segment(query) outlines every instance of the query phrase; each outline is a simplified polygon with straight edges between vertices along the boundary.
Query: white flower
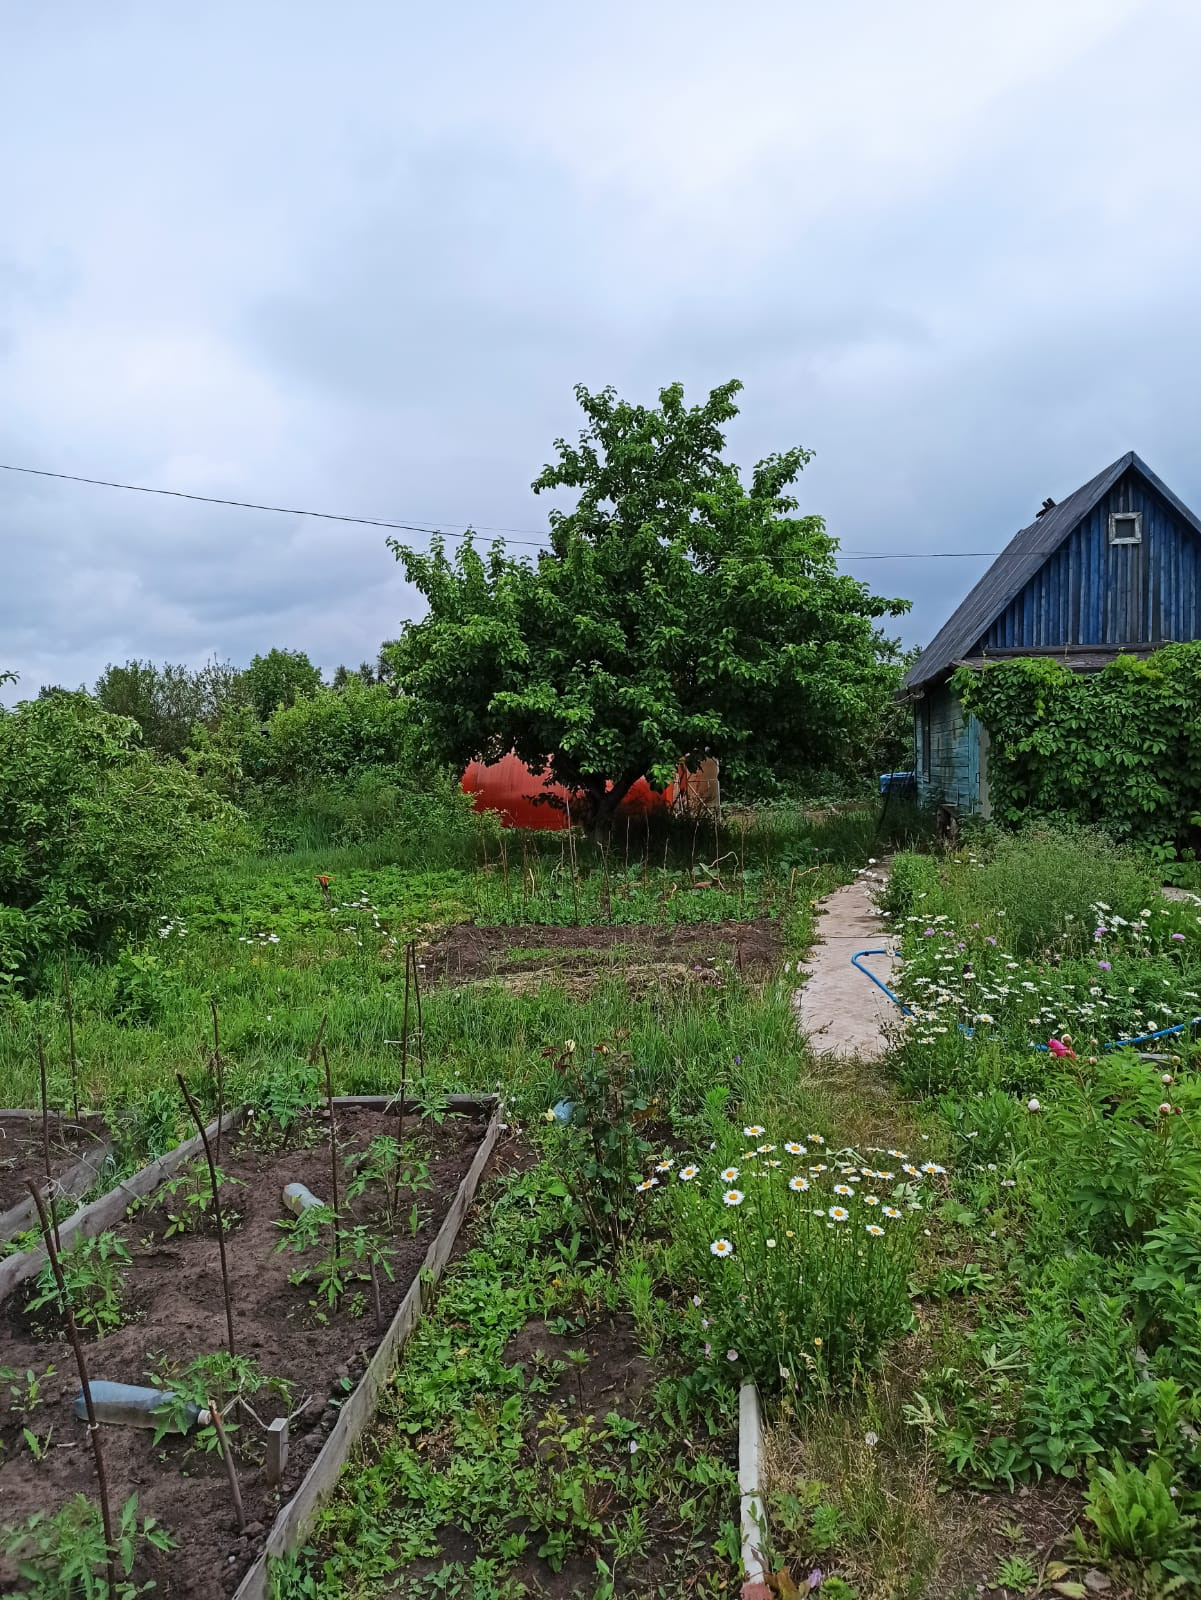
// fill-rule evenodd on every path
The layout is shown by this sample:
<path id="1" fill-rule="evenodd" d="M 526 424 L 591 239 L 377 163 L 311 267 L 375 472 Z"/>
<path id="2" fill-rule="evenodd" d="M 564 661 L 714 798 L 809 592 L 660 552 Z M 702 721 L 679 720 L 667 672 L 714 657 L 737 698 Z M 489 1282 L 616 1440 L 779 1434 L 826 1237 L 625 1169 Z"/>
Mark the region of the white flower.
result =
<path id="1" fill-rule="evenodd" d="M 774 1237 L 770 1237 L 765 1240 L 766 1247 L 770 1249 L 776 1247 L 777 1242 Z"/>
<path id="2" fill-rule="evenodd" d="M 712 1242 L 710 1246 L 711 1253 L 716 1256 L 721 1258 L 728 1257 L 733 1254 L 734 1247 L 729 1240 L 722 1238 Z"/>
<path id="3" fill-rule="evenodd" d="M 742 1203 L 744 1198 L 744 1193 L 735 1189 L 729 1189 L 723 1196 L 723 1201 L 727 1206 L 736 1207 Z"/>
<path id="4" fill-rule="evenodd" d="M 689 1165 L 680 1169 L 678 1176 L 681 1181 L 688 1182 L 695 1178 L 698 1175 L 700 1168 L 694 1165 Z"/>
<path id="5" fill-rule="evenodd" d="M 1038 1112 L 1042 1109 L 1039 1100 L 1035 1097 L 1031 1097 L 1027 1102 L 1027 1111 L 1034 1113 Z"/>
<path id="6" fill-rule="evenodd" d="M 732 1166 L 722 1171 L 720 1176 L 724 1183 L 732 1183 L 739 1177 L 739 1168 Z"/>
<path id="7" fill-rule="evenodd" d="M 873 1431 L 869 1431 L 864 1435 L 864 1440 L 867 1445 L 874 1448 L 879 1442 L 877 1434 Z"/>

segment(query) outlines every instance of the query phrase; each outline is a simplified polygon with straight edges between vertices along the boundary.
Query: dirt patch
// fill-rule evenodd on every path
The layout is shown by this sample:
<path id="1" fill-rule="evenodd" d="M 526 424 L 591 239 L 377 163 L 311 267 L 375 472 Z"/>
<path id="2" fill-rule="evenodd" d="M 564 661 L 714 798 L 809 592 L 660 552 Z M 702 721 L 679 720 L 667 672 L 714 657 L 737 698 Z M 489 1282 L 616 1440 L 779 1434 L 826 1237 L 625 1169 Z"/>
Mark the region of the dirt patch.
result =
<path id="1" fill-rule="evenodd" d="M 608 1319 L 586 1331 L 578 1330 L 569 1335 L 556 1334 L 541 1320 L 532 1320 L 513 1336 L 503 1354 L 506 1365 L 524 1367 L 528 1378 L 544 1376 L 551 1380 L 546 1392 L 549 1400 L 560 1403 L 569 1396 L 581 1415 L 604 1415 L 607 1411 L 631 1412 L 655 1377 L 628 1318 Z"/>
<path id="2" fill-rule="evenodd" d="M 730 920 L 690 924 L 586 926 L 482 926 L 466 922 L 451 927 L 443 937 L 422 947 L 419 955 L 428 981 L 454 984 L 500 977 L 512 988 L 531 978 L 541 981 L 550 976 L 597 981 L 610 973 L 659 981 L 688 980 L 722 984 L 731 970 L 756 978 L 767 977 L 777 960 L 781 943 L 779 922 L 767 917 L 749 921 Z"/>
<path id="3" fill-rule="evenodd" d="M 142 1513 L 154 1515 L 178 1543 L 171 1553 L 146 1552 L 136 1571 L 140 1581 L 154 1580 L 158 1596 L 210 1600 L 232 1591 L 260 1550 L 279 1506 L 293 1494 L 336 1420 L 337 1406 L 364 1369 L 378 1339 L 368 1291 L 357 1315 L 348 1295 L 324 1323 L 310 1305 L 314 1288 L 288 1282 L 299 1264 L 312 1264 L 318 1253 L 279 1252 L 282 1185 L 296 1180 L 328 1198 L 329 1156 L 324 1127 L 316 1119 L 301 1147 L 281 1153 L 260 1149 L 247 1134 L 223 1150 L 221 1168 L 240 1183 L 222 1194 L 226 1204 L 242 1214 L 227 1241 L 237 1344 L 268 1375 L 294 1384 L 294 1408 L 308 1402 L 292 1422 L 290 1462 L 281 1489 L 269 1491 L 263 1479 L 261 1437 L 251 1418 L 242 1418 L 240 1473 L 249 1529 L 238 1537 L 221 1462 L 171 1435 L 154 1449 L 151 1431 L 105 1426 L 102 1435 L 114 1509 L 136 1491 Z M 182 1363 L 224 1348 L 225 1319 L 216 1240 L 210 1232 L 167 1238 L 165 1212 L 143 1208 L 117 1230 L 133 1258 L 124 1276 L 137 1319 L 88 1345 L 91 1377 L 138 1384 L 165 1354 Z M 70 1409 L 78 1388 L 69 1344 L 39 1328 L 26 1313 L 27 1286 L 20 1286 L 0 1308 L 4 1363 L 43 1374 L 52 1365 L 42 1404 L 26 1415 L 9 1407 L 6 1385 L 0 1399 L 0 1521 L 20 1523 L 35 1509 L 61 1506 L 78 1491 L 94 1496 L 95 1482 L 85 1429 Z M 450 1117 L 440 1128 L 406 1122 L 406 1142 L 428 1167 L 430 1186 L 417 1192 L 418 1231 L 409 1232 L 409 1196 L 402 1197 L 400 1228 L 389 1241 L 394 1282 L 380 1276 L 384 1324 L 397 1310 L 485 1132 L 482 1121 Z M 345 1196 L 353 1159 L 377 1134 L 396 1134 L 396 1119 L 376 1112 L 338 1112 L 340 1187 Z M 22 1426 L 52 1437 L 40 1463 L 23 1442 Z M 371 1190 L 355 1203 L 355 1216 L 365 1217 L 373 1204 Z M 265 1398 L 266 1423 L 280 1406 Z M 0 1580 L 13 1575 L 0 1565 Z"/>
<path id="4" fill-rule="evenodd" d="M 8 1115 L 0 1116 L 0 1214 L 29 1198 L 26 1180 L 40 1182 L 45 1176 L 41 1118 Z M 55 1178 L 60 1176 L 103 1142 L 103 1129 L 63 1121 L 51 1117 L 49 1131 L 51 1173 Z"/>

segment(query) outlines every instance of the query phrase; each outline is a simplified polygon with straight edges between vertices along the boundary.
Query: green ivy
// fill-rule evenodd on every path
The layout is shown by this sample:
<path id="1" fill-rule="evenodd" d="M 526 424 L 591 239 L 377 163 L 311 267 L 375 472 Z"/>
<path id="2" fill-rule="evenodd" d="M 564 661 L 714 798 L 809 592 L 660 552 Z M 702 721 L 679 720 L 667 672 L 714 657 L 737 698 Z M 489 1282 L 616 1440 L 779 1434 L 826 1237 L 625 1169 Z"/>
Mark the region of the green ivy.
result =
<path id="1" fill-rule="evenodd" d="M 990 743 L 989 775 L 994 814 L 1001 820 L 1017 821 L 1032 814 L 1063 814 L 1087 822 L 1103 823 L 1115 835 L 1178 845 L 1188 840 L 1201 814 L 1201 643 L 1167 645 L 1144 658 L 1121 654 L 1095 674 L 1077 674 L 1053 658 L 1023 658 L 989 663 L 981 670 L 961 668 L 951 680 L 952 690 L 989 731 Z"/>

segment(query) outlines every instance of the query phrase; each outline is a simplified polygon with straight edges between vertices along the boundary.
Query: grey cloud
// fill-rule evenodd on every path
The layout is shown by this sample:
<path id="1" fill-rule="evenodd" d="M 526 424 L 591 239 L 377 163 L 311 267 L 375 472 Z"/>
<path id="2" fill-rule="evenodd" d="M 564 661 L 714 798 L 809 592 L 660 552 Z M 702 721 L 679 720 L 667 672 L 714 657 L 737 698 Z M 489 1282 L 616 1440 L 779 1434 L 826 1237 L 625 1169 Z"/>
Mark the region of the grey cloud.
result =
<path id="1" fill-rule="evenodd" d="M 0 20 L 11 90 L 0 110 L 0 142 L 21 157 L 0 172 L 0 459 L 276 503 L 436 524 L 543 529 L 548 507 L 528 490 L 556 435 L 576 432 L 575 381 L 647 398 L 676 377 L 695 392 L 736 375 L 747 385 L 730 446 L 743 464 L 797 442 L 817 451 L 798 492 L 850 552 L 997 549 L 1048 493 L 1058 497 L 1132 445 L 1187 499 L 1201 507 L 1194 396 L 1201 332 L 1195 293 L 1201 250 L 1193 161 L 1201 124 L 1191 80 L 1201 16 L 1174 0 L 1018 0 L 1001 15 L 930 0 L 903 18 L 884 0 L 847 12 L 761 0 L 739 9 L 673 0 L 652 11 L 616 0 L 603 21 L 536 4 L 517 15 L 478 3 L 420 16 L 368 0 L 337 17 L 318 4 L 212 5 L 195 14 L 116 0 L 103 17 L 79 7 L 69 31 L 27 11 Z M 327 666 L 368 655 L 418 606 L 378 531 L 0 476 L 0 663 L 21 669 L 23 684 L 91 680 L 106 661 L 134 654 L 195 660 L 288 644 L 309 650 Z M 950 560 L 857 563 L 847 567 L 879 590 L 916 599 L 903 636 L 926 639 L 985 564 Z"/>

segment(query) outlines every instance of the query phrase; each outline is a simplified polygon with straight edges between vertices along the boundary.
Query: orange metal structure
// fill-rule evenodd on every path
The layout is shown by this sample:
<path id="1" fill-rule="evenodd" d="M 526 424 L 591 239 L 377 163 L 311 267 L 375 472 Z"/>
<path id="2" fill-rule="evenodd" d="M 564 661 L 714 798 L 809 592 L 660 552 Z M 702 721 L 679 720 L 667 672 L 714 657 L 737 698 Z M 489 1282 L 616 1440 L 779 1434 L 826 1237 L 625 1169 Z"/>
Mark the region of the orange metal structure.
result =
<path id="1" fill-rule="evenodd" d="M 568 827 L 567 803 L 571 802 L 574 820 L 578 820 L 583 811 L 583 799 L 551 779 L 548 764 L 541 774 L 535 773 L 514 754 L 510 752 L 496 762 L 486 764 L 476 761 L 469 764 L 461 780 L 462 791 L 474 797 L 473 805 L 476 811 L 492 810 L 500 813 L 503 826 L 558 831 Z M 675 785 L 669 785 L 665 791 L 655 791 L 643 777 L 633 785 L 618 810 L 619 816 L 644 815 L 670 809 L 675 800 Z"/>

